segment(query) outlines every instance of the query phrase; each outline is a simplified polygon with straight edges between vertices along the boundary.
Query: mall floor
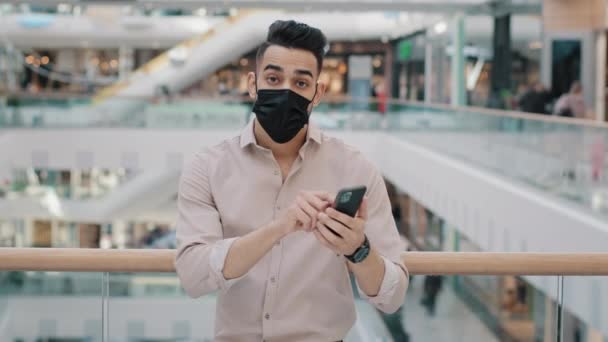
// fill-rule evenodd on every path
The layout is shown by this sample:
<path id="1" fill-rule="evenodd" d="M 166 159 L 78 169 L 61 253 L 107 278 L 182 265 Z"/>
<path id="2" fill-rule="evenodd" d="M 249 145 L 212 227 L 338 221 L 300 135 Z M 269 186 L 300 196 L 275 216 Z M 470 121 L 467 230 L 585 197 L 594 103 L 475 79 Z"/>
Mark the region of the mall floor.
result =
<path id="1" fill-rule="evenodd" d="M 497 338 L 457 296 L 449 285 L 444 287 L 438 296 L 435 315 L 431 317 L 427 315 L 426 308 L 420 304 L 423 292 L 423 276 L 415 276 L 409 288 L 407 295 L 403 313 L 403 319 L 404 325 L 410 337 L 410 342 L 449 342 L 470 341 L 499 342 Z"/>

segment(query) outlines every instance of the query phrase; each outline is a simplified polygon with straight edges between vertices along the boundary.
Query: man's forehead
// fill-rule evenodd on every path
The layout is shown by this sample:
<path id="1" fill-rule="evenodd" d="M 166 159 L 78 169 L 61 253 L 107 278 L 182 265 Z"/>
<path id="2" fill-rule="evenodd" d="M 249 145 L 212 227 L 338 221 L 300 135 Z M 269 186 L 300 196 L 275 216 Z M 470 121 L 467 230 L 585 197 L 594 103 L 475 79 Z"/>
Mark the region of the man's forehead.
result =
<path id="1" fill-rule="evenodd" d="M 299 49 L 292 49 L 276 45 L 272 45 L 268 47 L 263 56 L 258 67 L 262 70 L 269 65 L 280 66 L 286 73 L 291 73 L 295 70 L 309 70 L 313 75 L 317 73 L 317 64 L 316 57 L 310 51 Z"/>

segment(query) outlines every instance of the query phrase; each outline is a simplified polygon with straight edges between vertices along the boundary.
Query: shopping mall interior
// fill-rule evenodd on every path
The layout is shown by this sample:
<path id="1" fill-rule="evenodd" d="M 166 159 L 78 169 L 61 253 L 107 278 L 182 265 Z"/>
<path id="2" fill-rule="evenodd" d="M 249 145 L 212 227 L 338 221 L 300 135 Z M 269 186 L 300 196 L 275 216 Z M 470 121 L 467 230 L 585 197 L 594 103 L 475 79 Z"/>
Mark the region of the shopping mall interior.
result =
<path id="1" fill-rule="evenodd" d="M 365 300 L 355 295 L 356 321 L 344 341 L 450 342 L 455 341 L 608 342 L 608 253 L 608 116 L 608 2 L 598 0 L 126 0 L 51 0 L 43 1 L 0 1 L 0 342 L 66 341 L 213 341 L 217 292 L 192 300 L 183 289 L 174 268 L 180 176 L 199 151 L 236 135 L 254 118 L 247 74 L 256 71 L 258 47 L 264 42 L 271 22 L 292 19 L 320 29 L 328 39 L 319 80 L 326 85 L 325 94 L 310 116 L 310 123 L 357 149 L 382 173 L 403 247 L 402 260 L 411 272 L 404 305 L 395 313 L 384 313 Z"/>

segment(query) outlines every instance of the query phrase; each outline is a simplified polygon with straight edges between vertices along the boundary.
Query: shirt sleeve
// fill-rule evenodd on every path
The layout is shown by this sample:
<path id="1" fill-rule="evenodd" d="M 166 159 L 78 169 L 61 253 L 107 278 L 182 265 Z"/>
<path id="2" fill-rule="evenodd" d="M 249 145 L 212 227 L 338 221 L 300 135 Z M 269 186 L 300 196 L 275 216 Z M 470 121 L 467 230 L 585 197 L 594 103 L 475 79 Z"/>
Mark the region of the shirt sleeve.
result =
<path id="1" fill-rule="evenodd" d="M 405 294 L 407 287 L 408 275 L 404 274 L 404 270 L 399 266 L 386 258 L 382 257 L 385 268 L 385 274 L 379 291 L 377 295 L 373 297 L 367 296 L 359 287 L 358 290 L 361 298 L 365 299 L 376 307 L 381 311 L 391 313 L 396 311 L 401 305 L 404 299 L 399 300 L 399 293 Z M 393 301 L 396 301 L 400 304 L 393 303 Z M 403 281 L 405 278 L 405 288 Z"/>
<path id="2" fill-rule="evenodd" d="M 401 255 L 405 250 L 405 246 L 399 235 L 392 213 L 390 202 L 384 181 L 381 174 L 374 168 L 367 195 L 368 203 L 368 218 L 365 228 L 366 234 L 370 242 L 371 248 L 375 249 L 383 258 L 385 267 L 384 277 L 378 294 L 372 298 L 359 289 L 360 297 L 366 299 L 378 309 L 387 313 L 394 313 L 403 304 L 409 281 L 409 274 L 401 259 Z"/>
<path id="3" fill-rule="evenodd" d="M 190 165 L 184 169 L 180 181 L 178 194 L 177 249 L 175 264 L 177 274 L 186 293 L 191 297 L 199 297 L 217 290 L 226 290 L 243 277 L 228 280 L 223 277 L 223 269 L 226 257 L 231 246 L 236 238 L 228 239 L 223 239 L 223 232 L 219 214 L 214 203 L 210 188 L 208 171 L 205 155 L 201 154 L 196 156 Z"/>

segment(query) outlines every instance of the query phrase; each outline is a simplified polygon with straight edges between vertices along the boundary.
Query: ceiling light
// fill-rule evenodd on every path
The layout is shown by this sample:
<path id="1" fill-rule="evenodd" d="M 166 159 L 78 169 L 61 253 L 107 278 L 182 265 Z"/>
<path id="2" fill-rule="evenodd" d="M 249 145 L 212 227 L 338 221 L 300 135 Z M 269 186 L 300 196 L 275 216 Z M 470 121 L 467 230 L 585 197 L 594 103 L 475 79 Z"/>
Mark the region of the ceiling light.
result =
<path id="1" fill-rule="evenodd" d="M 441 34 L 447 31 L 447 24 L 444 22 L 440 22 L 436 24 L 435 25 L 433 29 L 436 34 Z"/>

